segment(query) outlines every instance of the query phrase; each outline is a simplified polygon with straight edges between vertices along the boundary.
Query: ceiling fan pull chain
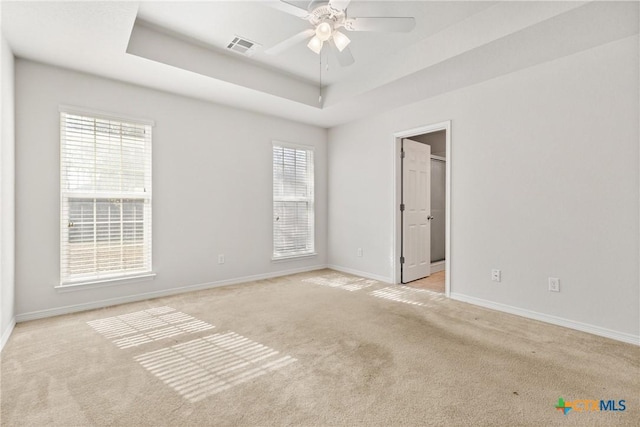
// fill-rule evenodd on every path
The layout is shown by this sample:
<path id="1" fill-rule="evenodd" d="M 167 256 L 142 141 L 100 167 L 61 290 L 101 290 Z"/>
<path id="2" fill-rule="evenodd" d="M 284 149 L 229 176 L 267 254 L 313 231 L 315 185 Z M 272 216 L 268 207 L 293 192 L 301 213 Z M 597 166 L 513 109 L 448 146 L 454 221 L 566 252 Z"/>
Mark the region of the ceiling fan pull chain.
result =
<path id="1" fill-rule="evenodd" d="M 326 61 L 325 61 L 326 63 L 325 68 L 328 73 L 329 69 L 329 54 L 327 53 L 326 57 Z"/>
<path id="2" fill-rule="evenodd" d="M 322 104 L 322 54 L 320 54 L 319 57 L 319 100 L 319 104 Z"/>

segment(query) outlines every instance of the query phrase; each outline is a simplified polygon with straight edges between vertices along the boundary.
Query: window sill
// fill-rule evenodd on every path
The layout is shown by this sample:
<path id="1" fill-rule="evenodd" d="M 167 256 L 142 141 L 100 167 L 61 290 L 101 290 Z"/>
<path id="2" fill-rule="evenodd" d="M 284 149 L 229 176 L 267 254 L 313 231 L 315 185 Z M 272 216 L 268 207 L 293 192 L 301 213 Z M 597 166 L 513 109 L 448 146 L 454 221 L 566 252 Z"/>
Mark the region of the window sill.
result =
<path id="1" fill-rule="evenodd" d="M 156 274 L 154 273 L 144 273 L 140 274 L 113 278 L 98 279 L 79 282 L 74 282 L 60 285 L 53 287 L 59 292 L 65 292 L 98 288 L 108 286 L 127 284 L 143 281 L 155 278 Z"/>
<path id="2" fill-rule="evenodd" d="M 278 257 L 272 257 L 272 262 L 276 263 L 279 262 L 291 261 L 300 259 L 309 258 L 317 256 L 317 253 L 313 252 L 314 253 L 307 253 L 298 255 L 294 255 Z"/>

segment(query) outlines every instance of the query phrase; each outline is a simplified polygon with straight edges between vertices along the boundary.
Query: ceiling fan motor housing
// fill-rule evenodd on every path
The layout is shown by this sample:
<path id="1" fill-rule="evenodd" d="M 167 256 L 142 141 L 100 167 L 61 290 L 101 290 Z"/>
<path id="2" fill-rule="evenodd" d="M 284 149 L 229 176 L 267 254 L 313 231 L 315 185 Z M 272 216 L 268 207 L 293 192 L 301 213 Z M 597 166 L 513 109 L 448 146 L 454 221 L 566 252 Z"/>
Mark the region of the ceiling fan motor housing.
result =
<path id="1" fill-rule="evenodd" d="M 344 10 L 335 9 L 330 6 L 329 1 L 323 0 L 312 0 L 309 4 L 308 8 L 309 14 L 309 21 L 312 25 L 316 26 L 323 22 L 327 22 L 331 23 L 332 27 L 336 29 L 343 25 L 346 18 L 346 14 Z"/>

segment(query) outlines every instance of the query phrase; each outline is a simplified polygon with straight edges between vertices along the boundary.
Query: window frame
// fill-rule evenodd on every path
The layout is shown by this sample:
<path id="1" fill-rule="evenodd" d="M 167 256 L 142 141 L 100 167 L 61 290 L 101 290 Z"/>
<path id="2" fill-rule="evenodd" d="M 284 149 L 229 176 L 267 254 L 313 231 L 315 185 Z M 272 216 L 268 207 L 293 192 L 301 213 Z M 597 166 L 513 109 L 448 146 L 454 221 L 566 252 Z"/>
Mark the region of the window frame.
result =
<path id="1" fill-rule="evenodd" d="M 271 207 L 273 216 L 274 215 L 277 202 L 294 201 L 303 201 L 308 203 L 307 212 L 308 223 L 307 238 L 310 248 L 304 251 L 282 253 L 276 251 L 276 221 L 275 216 L 272 217 L 272 262 L 292 260 L 316 256 L 315 237 L 315 147 L 311 145 L 297 144 L 276 140 L 272 140 L 271 157 L 272 197 Z M 307 164 L 306 175 L 307 173 L 307 191 L 305 197 L 298 198 L 294 197 L 281 197 L 278 201 L 275 193 L 276 187 L 275 177 L 274 148 L 285 148 L 297 150 L 304 150 L 307 155 L 307 160 L 311 159 L 311 162 Z"/>
<path id="2" fill-rule="evenodd" d="M 60 235 L 59 249 L 60 277 L 59 284 L 54 288 L 61 289 L 79 289 L 88 285 L 113 284 L 125 282 L 132 282 L 155 277 L 153 270 L 152 204 L 153 200 L 152 185 L 153 172 L 152 150 L 154 121 L 146 119 L 135 118 L 72 106 L 60 105 L 58 115 L 60 126 L 59 167 L 60 179 L 59 183 L 60 199 L 59 211 Z M 65 158 L 66 136 L 65 115 L 79 116 L 95 120 L 107 120 L 137 126 L 142 126 L 149 131 L 149 136 L 145 137 L 144 154 L 142 158 L 144 187 L 143 191 L 129 191 L 121 189 L 117 191 L 101 191 L 95 188 L 89 191 L 70 190 L 64 187 L 68 180 L 64 175 L 67 164 Z M 112 272 L 100 272 L 96 270 L 88 273 L 70 274 L 64 264 L 70 255 L 69 247 L 70 239 L 69 225 L 65 226 L 71 219 L 71 199 L 93 199 L 93 210 L 94 214 L 93 233 L 97 233 L 99 224 L 95 219 L 97 213 L 98 203 L 104 203 L 105 199 L 113 203 L 120 203 L 121 223 L 123 220 L 125 199 L 129 202 L 143 201 L 143 236 L 142 242 L 143 258 L 143 268 L 130 270 L 123 269 Z M 124 224 L 119 233 L 125 233 Z M 99 238 L 95 235 L 94 242 Z M 125 241 L 122 234 L 121 241 Z M 121 168 L 118 173 L 123 173 Z"/>

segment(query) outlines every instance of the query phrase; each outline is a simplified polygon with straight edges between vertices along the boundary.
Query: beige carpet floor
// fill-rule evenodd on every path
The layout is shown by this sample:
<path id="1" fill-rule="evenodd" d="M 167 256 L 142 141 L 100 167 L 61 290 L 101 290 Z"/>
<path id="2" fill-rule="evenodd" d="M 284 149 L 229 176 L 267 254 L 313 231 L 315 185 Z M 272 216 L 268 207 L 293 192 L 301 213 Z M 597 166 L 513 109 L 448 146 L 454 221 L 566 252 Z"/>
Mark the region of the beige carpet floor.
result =
<path id="1" fill-rule="evenodd" d="M 18 324 L 1 355 L 1 426 L 262 426 L 279 425 L 314 426 L 337 425 L 353 426 L 432 425 L 463 426 L 636 425 L 640 417 L 640 351 L 638 347 L 453 301 L 428 291 L 389 285 L 326 270 L 207 290 Z M 570 412 L 566 415 L 554 408 L 561 396 L 567 402 L 583 399 L 626 400 L 626 411 Z"/>

